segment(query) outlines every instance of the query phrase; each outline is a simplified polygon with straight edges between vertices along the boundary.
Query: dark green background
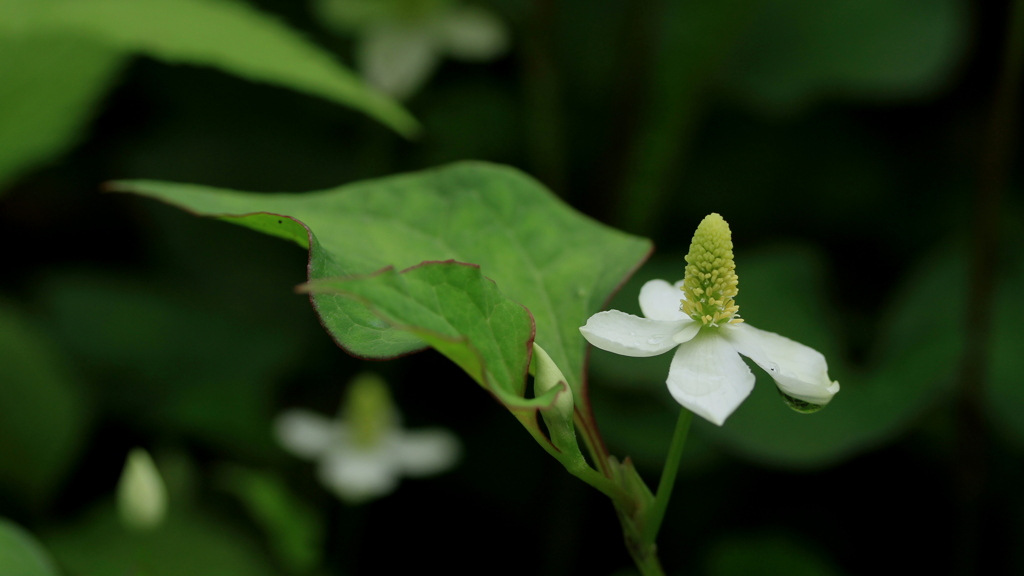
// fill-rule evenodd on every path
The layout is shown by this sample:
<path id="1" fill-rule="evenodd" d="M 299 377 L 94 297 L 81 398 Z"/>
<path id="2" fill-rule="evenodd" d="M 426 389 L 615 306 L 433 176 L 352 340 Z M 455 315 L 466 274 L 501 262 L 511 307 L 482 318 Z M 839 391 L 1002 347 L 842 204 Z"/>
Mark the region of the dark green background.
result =
<path id="1" fill-rule="evenodd" d="M 197 568 L 173 563 L 185 549 L 217 574 L 371 574 L 434 570 L 471 574 L 611 574 L 631 566 L 613 511 L 602 495 L 563 472 L 495 401 L 434 351 L 383 363 L 363 363 L 335 347 L 294 285 L 305 280 L 305 254 L 286 242 L 141 199 L 98 192 L 107 179 L 151 178 L 258 191 L 305 191 L 472 158 L 508 164 L 532 174 L 583 214 L 654 240 L 657 252 L 612 305 L 635 313 L 639 281 L 658 277 L 677 281 L 692 231 L 707 212 L 721 212 L 734 231 L 741 312 L 753 325 L 789 336 L 824 352 L 843 389 L 828 409 L 808 417 L 787 410 L 762 374 L 754 395 L 722 429 L 696 424 L 659 544 L 669 574 L 1024 574 L 1023 446 L 1024 442 L 1022 197 L 1015 149 L 997 217 L 980 225 L 1000 235 L 994 293 L 985 301 L 969 301 L 972 214 L 1010 10 L 1006 2 L 844 0 L 495 0 L 479 3 L 500 14 L 513 32 L 513 52 L 490 64 L 447 62 L 406 106 L 426 127 L 421 139 L 408 141 L 360 114 L 311 96 L 247 82 L 215 71 L 135 59 L 116 75 L 69 152 L 15 178 L 1 195 L 0 363 L 30 387 L 0 386 L 0 512 L 33 532 L 72 576 L 133 553 L 160 565 L 152 574 L 194 574 Z M 298 405 L 333 415 L 349 377 L 368 368 L 386 376 L 409 426 L 448 426 L 465 441 L 464 461 L 454 472 L 428 480 L 405 480 L 395 494 L 360 508 L 344 507 L 316 484 L 311 466 L 286 455 L 271 438 L 272 415 Z M 662 383 L 668 359 L 624 359 L 593 351 L 590 394 L 612 453 L 631 456 L 654 484 L 677 411 Z M 146 544 L 127 539 L 107 511 L 127 451 L 138 444 L 151 450 L 171 486 L 172 523 Z M 322 534 L 305 547 L 322 551 L 322 564 L 283 551 L 273 529 L 249 512 L 228 469 L 263 470 L 289 489 Z M 317 23 L 303 1 L 253 1 L 350 63 L 352 44 Z M 967 326 L 982 316 L 994 319 L 983 372 L 962 368 Z M 957 388 L 980 375 L 982 418 L 963 418 Z"/>

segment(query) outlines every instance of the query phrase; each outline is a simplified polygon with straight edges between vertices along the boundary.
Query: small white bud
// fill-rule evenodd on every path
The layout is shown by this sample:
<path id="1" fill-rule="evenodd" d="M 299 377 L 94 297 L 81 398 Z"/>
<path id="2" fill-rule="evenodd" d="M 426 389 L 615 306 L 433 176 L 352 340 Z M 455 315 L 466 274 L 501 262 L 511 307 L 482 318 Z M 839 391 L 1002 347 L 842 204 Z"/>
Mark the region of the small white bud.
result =
<path id="1" fill-rule="evenodd" d="M 117 506 L 119 515 L 125 527 L 135 530 L 150 530 L 160 526 L 166 514 L 167 504 L 167 493 L 165 485 L 151 457 L 144 449 L 136 448 L 129 453 L 117 490 Z"/>

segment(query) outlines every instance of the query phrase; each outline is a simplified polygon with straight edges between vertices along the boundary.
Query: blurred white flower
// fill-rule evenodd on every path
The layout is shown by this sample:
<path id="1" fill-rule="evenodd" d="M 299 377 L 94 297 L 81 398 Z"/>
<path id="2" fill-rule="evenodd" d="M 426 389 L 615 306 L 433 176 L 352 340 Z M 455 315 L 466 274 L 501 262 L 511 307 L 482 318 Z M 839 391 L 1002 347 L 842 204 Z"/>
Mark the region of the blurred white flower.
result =
<path id="1" fill-rule="evenodd" d="M 291 409 L 278 416 L 275 423 L 275 433 L 280 444 L 292 454 L 305 459 L 318 461 L 318 477 L 325 486 L 346 502 L 357 503 L 385 495 L 394 490 L 401 476 L 421 477 L 440 473 L 455 465 L 461 453 L 460 442 L 455 435 L 445 429 L 403 430 L 399 424 L 399 418 L 393 406 L 385 382 L 375 375 L 363 373 L 351 382 L 341 416 L 335 420 L 307 410 Z"/>
<path id="2" fill-rule="evenodd" d="M 702 221 L 694 235 L 687 261 L 685 278 L 673 285 L 663 280 L 651 280 L 640 289 L 639 302 L 644 318 L 613 310 L 594 314 L 580 330 L 584 337 L 596 347 L 625 356 L 650 357 L 677 348 L 670 367 L 667 383 L 670 393 L 684 407 L 718 425 L 722 425 L 727 418 L 751 392 L 756 378 L 738 355 L 747 356 L 771 375 L 787 403 L 798 412 L 813 412 L 828 404 L 841 387 L 828 377 L 825 357 L 813 349 L 772 332 L 763 331 L 743 323 L 734 300 L 738 292 L 730 231 L 727 223 L 717 214 L 711 214 Z"/>
<path id="3" fill-rule="evenodd" d="M 508 31 L 495 14 L 478 7 L 461 5 L 449 0 L 315 0 L 314 8 L 324 22 L 339 32 L 357 36 L 356 55 L 358 69 L 371 85 L 399 99 L 404 99 L 415 93 L 428 79 L 444 57 L 477 62 L 492 60 L 507 51 L 509 42 Z"/>

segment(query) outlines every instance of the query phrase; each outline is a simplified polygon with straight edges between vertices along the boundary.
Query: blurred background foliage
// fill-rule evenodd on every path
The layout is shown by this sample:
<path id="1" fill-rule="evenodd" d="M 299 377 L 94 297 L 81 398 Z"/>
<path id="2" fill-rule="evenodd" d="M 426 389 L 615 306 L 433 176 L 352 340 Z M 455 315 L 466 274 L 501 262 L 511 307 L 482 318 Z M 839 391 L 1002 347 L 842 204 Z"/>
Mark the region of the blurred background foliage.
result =
<path id="1" fill-rule="evenodd" d="M 0 0 L 0 236 L 5 247 L 0 295 L 0 517 L 0 563 L 32 574 L 101 575 L 361 574 L 438 567 L 456 573 L 611 574 L 630 569 L 615 517 L 603 497 L 563 472 L 485 392 L 433 351 L 370 366 L 337 349 L 293 286 L 305 280 L 305 254 L 294 245 L 138 198 L 98 193 L 102 181 L 152 177 L 255 191 L 305 191 L 472 158 L 513 165 L 533 174 L 583 214 L 654 240 L 657 250 L 610 305 L 635 313 L 637 288 L 649 278 L 679 279 L 691 232 L 705 213 L 720 211 L 734 229 L 743 316 L 824 352 L 843 391 L 824 412 L 806 417 L 786 409 L 762 374 L 751 398 L 721 427 L 697 424 L 659 544 L 664 565 L 677 574 L 823 574 L 913 573 L 1024 573 L 1024 466 L 1024 330 L 1024 217 L 1015 152 L 995 219 L 971 223 L 987 123 L 1002 58 L 1009 3 L 956 0 L 476 0 L 508 26 L 510 51 L 490 63 L 443 61 L 404 106 L 364 88 L 350 68 L 355 41 L 320 20 L 312 2 L 257 0 Z M 311 466 L 286 455 L 270 434 L 273 415 L 296 405 L 334 414 L 348 378 L 369 367 L 385 375 L 408 424 L 449 426 L 465 441 L 464 463 L 450 475 L 404 482 L 393 495 L 362 507 L 344 507 L 316 483 Z M 669 357 L 634 359 L 591 352 L 591 398 L 612 453 L 632 457 L 652 483 L 657 479 L 677 411 L 663 383 Z M 171 514 L 156 533 L 130 534 L 115 519 L 112 494 L 129 449 L 149 448 L 169 487 Z M 972 237 L 985 228 L 999 237 L 990 297 L 972 302 Z M 980 317 L 992 322 L 979 363 L 966 357 Z M 980 418 L 962 416 L 976 403 Z"/>

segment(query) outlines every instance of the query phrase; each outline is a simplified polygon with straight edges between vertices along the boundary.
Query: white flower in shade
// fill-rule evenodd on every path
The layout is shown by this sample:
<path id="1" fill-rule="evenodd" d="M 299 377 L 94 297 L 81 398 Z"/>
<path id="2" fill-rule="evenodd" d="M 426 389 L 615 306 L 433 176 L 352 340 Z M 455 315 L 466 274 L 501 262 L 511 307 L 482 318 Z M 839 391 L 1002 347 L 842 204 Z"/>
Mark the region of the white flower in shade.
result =
<path id="1" fill-rule="evenodd" d="M 827 405 L 841 386 L 828 377 L 825 357 L 816 350 L 782 336 L 743 323 L 734 300 L 738 292 L 730 229 L 720 215 L 712 213 L 700 223 L 691 243 L 684 279 L 674 284 L 661 280 L 648 281 L 641 289 L 639 299 L 644 318 L 613 310 L 594 314 L 580 330 L 584 337 L 596 347 L 625 356 L 650 357 L 677 348 L 670 367 L 667 382 L 670 393 L 684 407 L 720 426 L 753 390 L 755 377 L 740 355 L 751 359 L 772 377 L 787 403 L 798 412 L 813 412 Z"/>
<path id="2" fill-rule="evenodd" d="M 374 374 L 362 374 L 351 382 L 340 419 L 331 419 L 308 410 L 294 409 L 282 413 L 275 422 L 276 436 L 281 445 L 296 456 L 318 462 L 318 475 L 321 482 L 345 502 L 357 503 L 385 495 L 394 490 L 401 476 L 421 477 L 437 474 L 454 466 L 461 452 L 460 443 L 452 433 L 444 429 L 402 430 L 385 382 Z"/>
<path id="3" fill-rule="evenodd" d="M 324 22 L 336 30 L 357 36 L 356 57 L 359 70 L 370 84 L 388 94 L 400 99 L 408 98 L 426 82 L 444 57 L 477 62 L 492 60 L 505 52 L 509 45 L 507 28 L 493 13 L 478 7 L 461 5 L 451 0 L 315 0 L 314 8 Z"/>

